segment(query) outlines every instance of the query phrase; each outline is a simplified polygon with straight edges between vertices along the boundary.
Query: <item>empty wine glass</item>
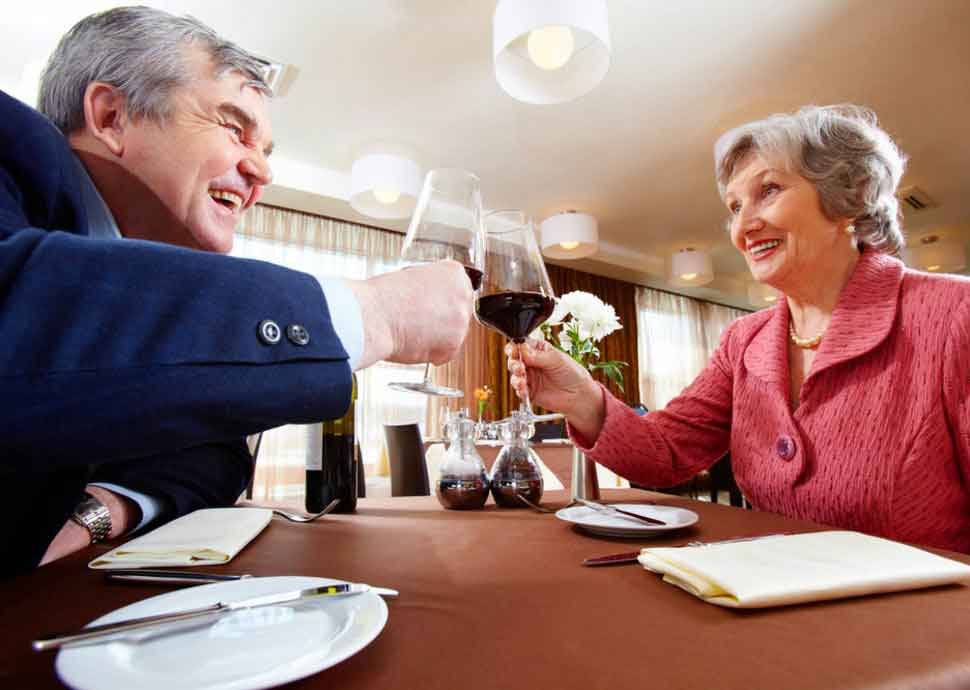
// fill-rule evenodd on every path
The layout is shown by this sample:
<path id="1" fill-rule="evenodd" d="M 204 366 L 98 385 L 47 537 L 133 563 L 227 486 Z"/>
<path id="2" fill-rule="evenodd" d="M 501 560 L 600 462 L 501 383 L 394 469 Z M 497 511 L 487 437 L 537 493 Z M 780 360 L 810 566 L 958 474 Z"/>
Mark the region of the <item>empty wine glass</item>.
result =
<path id="1" fill-rule="evenodd" d="M 549 318 L 555 308 L 555 296 L 536 240 L 532 221 L 520 210 L 504 210 L 490 213 L 485 218 L 486 244 L 484 281 L 476 302 L 476 316 L 481 323 L 503 334 L 521 347 L 528 335 Z M 532 410 L 528 390 L 520 409 L 526 422 L 544 421 L 563 418 L 561 414 L 535 415 Z"/>
<path id="2" fill-rule="evenodd" d="M 482 222 L 482 205 L 479 178 L 468 171 L 457 169 L 437 169 L 427 172 L 402 248 L 402 261 L 411 265 L 450 259 L 463 264 L 474 289 L 479 290 L 484 268 L 485 243 Z M 396 382 L 389 384 L 392 389 L 448 397 L 464 397 L 463 391 L 438 385 L 431 381 L 431 364 L 427 363 L 422 382 Z"/>

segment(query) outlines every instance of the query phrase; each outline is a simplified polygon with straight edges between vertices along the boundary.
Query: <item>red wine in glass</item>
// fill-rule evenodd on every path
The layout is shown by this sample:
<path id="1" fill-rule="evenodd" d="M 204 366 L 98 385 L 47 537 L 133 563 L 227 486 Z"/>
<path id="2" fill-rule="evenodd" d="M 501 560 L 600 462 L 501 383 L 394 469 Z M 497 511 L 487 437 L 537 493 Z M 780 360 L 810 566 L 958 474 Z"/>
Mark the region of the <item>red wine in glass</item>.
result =
<path id="1" fill-rule="evenodd" d="M 483 272 L 477 268 L 471 266 L 465 265 L 464 268 L 471 282 L 473 290 L 477 292 L 480 289 L 483 275 Z"/>
<path id="2" fill-rule="evenodd" d="M 476 301 L 476 316 L 481 323 L 501 333 L 516 343 L 520 350 L 528 335 L 551 316 L 555 307 L 555 298 L 544 263 L 536 242 L 533 222 L 520 210 L 502 210 L 486 215 L 486 245 L 483 284 Z M 561 414 L 536 416 L 532 410 L 527 388 L 518 414 L 522 420 L 532 422 L 547 419 L 560 419 Z"/>
<path id="3" fill-rule="evenodd" d="M 476 303 L 476 314 L 481 322 L 497 330 L 516 343 L 522 343 L 531 332 L 550 317 L 555 307 L 555 301 L 552 297 L 534 292 L 500 292 L 479 297 Z"/>

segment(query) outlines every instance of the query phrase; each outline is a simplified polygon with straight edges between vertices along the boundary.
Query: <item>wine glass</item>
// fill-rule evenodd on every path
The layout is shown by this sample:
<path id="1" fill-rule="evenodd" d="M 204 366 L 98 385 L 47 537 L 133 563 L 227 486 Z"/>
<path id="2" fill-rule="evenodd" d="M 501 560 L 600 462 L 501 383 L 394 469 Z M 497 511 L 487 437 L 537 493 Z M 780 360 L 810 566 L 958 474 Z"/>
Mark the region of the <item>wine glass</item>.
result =
<path id="1" fill-rule="evenodd" d="M 555 308 L 555 296 L 541 255 L 537 245 L 532 221 L 520 210 L 503 210 L 490 213 L 485 217 L 486 244 L 484 282 L 476 300 L 476 316 L 481 323 L 503 334 L 521 347 L 528 335 L 549 318 Z M 534 415 L 527 390 L 519 412 L 519 419 L 529 423 L 563 418 L 561 414 Z"/>
<path id="2" fill-rule="evenodd" d="M 437 169 L 427 172 L 402 248 L 402 260 L 411 265 L 451 259 L 463 264 L 474 289 L 479 289 L 484 268 L 485 243 L 482 222 L 482 205 L 479 178 L 468 171 L 457 169 Z M 431 381 L 431 364 L 427 363 L 422 382 L 396 382 L 388 384 L 392 389 L 448 397 L 464 397 L 463 391 L 438 385 Z"/>

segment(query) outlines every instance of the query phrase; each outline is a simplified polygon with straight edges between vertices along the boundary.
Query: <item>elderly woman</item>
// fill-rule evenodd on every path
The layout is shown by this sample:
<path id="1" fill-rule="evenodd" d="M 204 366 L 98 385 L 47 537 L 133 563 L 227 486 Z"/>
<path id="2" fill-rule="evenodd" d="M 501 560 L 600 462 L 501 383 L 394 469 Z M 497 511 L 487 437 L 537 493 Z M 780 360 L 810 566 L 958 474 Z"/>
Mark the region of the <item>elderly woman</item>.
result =
<path id="1" fill-rule="evenodd" d="M 521 395 L 529 388 L 534 403 L 565 413 L 572 438 L 590 457 L 633 481 L 652 486 L 674 485 L 707 468 L 730 450 L 737 482 L 755 508 L 906 541 L 970 553 L 970 280 L 911 271 L 894 257 L 903 245 L 895 194 L 905 161 L 870 111 L 855 106 L 807 107 L 792 115 L 778 115 L 728 131 L 715 146 L 717 185 L 730 214 L 730 238 L 756 278 L 785 294 L 776 307 L 738 319 L 727 328 L 717 351 L 697 379 L 663 409 L 639 418 L 566 356 L 540 342 L 531 342 L 520 360 L 509 350 L 512 387 Z"/>

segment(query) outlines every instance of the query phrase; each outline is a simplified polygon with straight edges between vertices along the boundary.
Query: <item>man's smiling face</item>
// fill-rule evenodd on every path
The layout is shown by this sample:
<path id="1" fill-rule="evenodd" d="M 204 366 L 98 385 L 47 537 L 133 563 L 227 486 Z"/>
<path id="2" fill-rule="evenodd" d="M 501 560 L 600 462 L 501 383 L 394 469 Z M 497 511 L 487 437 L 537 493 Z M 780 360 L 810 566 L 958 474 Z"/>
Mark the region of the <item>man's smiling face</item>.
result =
<path id="1" fill-rule="evenodd" d="M 192 51 L 189 62 L 196 76 L 188 85 L 175 89 L 171 96 L 169 117 L 161 124 L 146 118 L 128 122 L 124 132 L 123 166 L 147 187 L 170 215 L 158 222 L 182 224 L 182 228 L 145 228 L 146 218 L 132 234 L 142 238 L 185 244 L 199 249 L 224 253 L 231 250 L 234 230 L 243 212 L 257 202 L 263 187 L 272 180 L 267 158 L 272 148 L 272 136 L 263 93 L 247 84 L 248 77 L 234 71 L 216 78 L 212 63 L 206 53 Z"/>

